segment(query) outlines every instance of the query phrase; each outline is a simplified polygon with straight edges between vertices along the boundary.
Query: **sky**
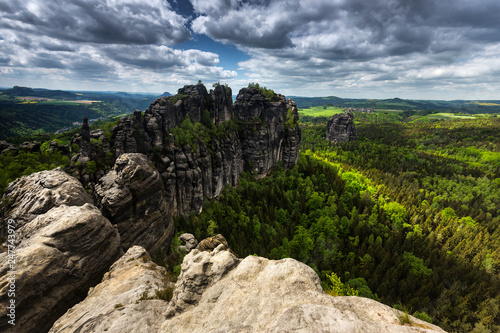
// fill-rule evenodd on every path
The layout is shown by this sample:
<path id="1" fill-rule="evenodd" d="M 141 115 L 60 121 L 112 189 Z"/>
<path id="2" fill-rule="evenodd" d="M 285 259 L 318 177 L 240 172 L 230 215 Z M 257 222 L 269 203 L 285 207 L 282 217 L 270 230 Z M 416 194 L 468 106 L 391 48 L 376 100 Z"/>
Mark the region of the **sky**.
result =
<path id="1" fill-rule="evenodd" d="M 0 5 L 0 87 L 25 86 L 51 89 L 175 93 L 181 86 L 197 83 L 199 79 L 210 89 L 215 82 L 227 83 L 235 94 L 252 81 L 287 96 L 335 96 L 347 98 L 378 98 L 500 100 L 500 0 L 192 0 L 1 0 Z"/>

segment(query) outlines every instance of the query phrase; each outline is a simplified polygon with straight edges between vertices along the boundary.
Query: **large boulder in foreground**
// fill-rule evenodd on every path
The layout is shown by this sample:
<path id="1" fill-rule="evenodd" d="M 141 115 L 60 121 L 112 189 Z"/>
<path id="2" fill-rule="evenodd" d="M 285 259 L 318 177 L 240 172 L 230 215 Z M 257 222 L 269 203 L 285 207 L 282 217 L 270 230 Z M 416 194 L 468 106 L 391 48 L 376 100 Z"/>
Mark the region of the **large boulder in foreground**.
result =
<path id="1" fill-rule="evenodd" d="M 352 113 L 334 114 L 328 121 L 327 126 L 326 139 L 327 139 L 336 143 L 341 142 L 347 142 L 352 140 L 356 140 L 356 132 Z"/>
<path id="2" fill-rule="evenodd" d="M 164 319 L 163 315 L 169 302 L 157 298 L 157 292 L 160 296 L 168 291 L 169 285 L 173 283 L 167 281 L 165 268 L 158 266 L 152 262 L 146 250 L 139 246 L 133 246 L 116 262 L 112 266 L 109 272 L 105 274 L 101 283 L 94 288 L 91 288 L 86 299 L 72 308 L 54 324 L 50 332 L 54 333 L 91 332 L 157 332 Z"/>
<path id="3" fill-rule="evenodd" d="M 201 252 L 195 249 L 185 257 L 174 295 L 166 314 L 169 319 L 163 323 L 160 332 L 327 332 L 445 332 L 438 327 L 412 317 L 415 326 L 403 326 L 399 324 L 396 310 L 373 300 L 359 297 L 333 297 L 324 293 L 321 287 L 319 276 L 309 267 L 293 259 L 286 259 L 275 261 L 255 256 L 251 256 L 239 261 L 228 251 L 223 251 L 224 245 L 220 245 L 212 252 Z M 200 293 L 194 293 L 197 285 Z"/>
<path id="4" fill-rule="evenodd" d="M 92 203 L 92 200 L 81 184 L 73 177 L 64 172 L 60 167 L 55 169 L 34 173 L 28 176 L 24 176 L 10 183 L 7 188 L 3 197 L 5 202 L 2 212 L 3 217 L 2 222 L 2 230 L 0 234 L 5 233 L 5 224 L 8 219 L 15 219 L 16 227 L 18 228 L 29 222 L 39 215 L 44 214 L 52 208 L 62 205 L 73 206 L 81 206 L 87 203 Z"/>
<path id="5" fill-rule="evenodd" d="M 121 237 L 122 247 L 126 250 L 133 245 L 139 245 L 144 247 L 149 251 L 160 248 L 162 243 L 168 245 L 173 229 L 173 222 L 169 215 L 164 184 L 160 174 L 147 156 L 139 153 L 129 153 L 118 156 L 113 169 L 104 176 L 95 187 L 96 200 L 103 214 L 117 227 Z"/>
<path id="6" fill-rule="evenodd" d="M 414 326 L 403 326 L 399 324 L 396 310 L 373 300 L 359 297 L 332 297 L 323 292 L 318 275 L 309 267 L 293 259 L 275 261 L 255 256 L 250 256 L 242 260 L 235 257 L 223 243 L 210 251 L 193 250 L 185 256 L 171 302 L 156 300 L 136 300 L 141 289 L 137 274 L 139 270 L 149 282 L 142 282 L 142 288 L 161 288 L 162 278 L 151 273 L 157 270 L 157 266 L 151 263 L 149 269 L 137 261 L 137 256 L 124 257 L 116 264 L 100 285 L 91 291 L 85 301 L 71 309 L 52 327 L 52 332 L 136 332 L 267 332 L 385 332 L 445 332 L 438 327 L 412 317 Z M 121 284 L 128 287 L 122 289 Z"/>
<path id="7" fill-rule="evenodd" d="M 15 326 L 8 325 L 7 320 L 0 321 L 0 331 L 19 332 L 46 332 L 59 317 L 70 307 L 85 297 L 89 287 L 96 284 L 100 278 L 120 254 L 120 239 L 117 231 L 95 206 L 87 203 L 82 206 L 70 206 L 62 205 L 53 208 L 17 229 L 15 236 L 16 255 L 15 266 Z M 2 252 L 0 256 L 0 317 L 7 318 L 7 306 L 12 298 L 8 294 L 12 267 L 8 264 L 8 252 Z"/>

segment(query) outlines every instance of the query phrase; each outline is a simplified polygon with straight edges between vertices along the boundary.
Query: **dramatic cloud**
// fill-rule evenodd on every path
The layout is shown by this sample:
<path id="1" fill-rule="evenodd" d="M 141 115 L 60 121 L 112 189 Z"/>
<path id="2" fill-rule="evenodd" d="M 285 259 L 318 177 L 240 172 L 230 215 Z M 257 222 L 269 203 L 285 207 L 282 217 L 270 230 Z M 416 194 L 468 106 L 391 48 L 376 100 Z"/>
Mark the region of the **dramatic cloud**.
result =
<path id="1" fill-rule="evenodd" d="M 180 85 L 201 80 L 208 83 L 219 81 L 229 83 L 235 91 L 251 82 L 258 82 L 288 95 L 331 95 L 378 98 L 390 97 L 451 99 L 456 98 L 483 99 L 499 99 L 493 87 L 500 85 L 500 1 L 491 0 L 224 0 L 48 0 L 5 0 L 0 3 L 0 85 L 20 84 L 46 86 L 73 86 L 82 82 L 94 89 L 176 90 Z"/>
<path id="2" fill-rule="evenodd" d="M 179 82 L 188 83 L 203 79 L 214 81 L 233 78 L 238 74 L 234 71 L 226 70 L 220 66 L 218 54 L 195 49 L 179 50 L 172 47 L 193 38 L 186 25 L 188 19 L 174 12 L 166 0 L 72 0 L 63 2 L 54 0 L 43 1 L 39 0 L 18 1 L 12 0 L 0 4 L 0 65 L 2 69 L 2 85 L 20 85 L 67 88 L 74 87 L 89 89 L 112 89 L 136 87 L 140 90 L 162 92 L 168 89 L 175 91 L 178 87 Z"/>
<path id="3" fill-rule="evenodd" d="M 160 0 L 68 0 L 63 2 L 55 0 L 25 0 L 6 3 L 2 9 L 0 28 L 5 28 L 16 31 L 48 36 L 62 40 L 77 42 L 134 44 L 175 44 L 189 39 L 191 35 L 189 31 L 185 26 L 186 19 L 172 11 L 167 2 Z"/>
<path id="4" fill-rule="evenodd" d="M 208 2 L 199 0 L 190 0 L 199 16 L 192 23 L 193 32 L 206 34 L 212 38 L 223 43 L 233 43 L 251 55 L 251 59 L 239 64 L 250 78 L 293 94 L 304 94 L 313 95 L 334 93 L 360 97 L 377 92 L 378 97 L 401 92 L 414 99 L 423 88 L 428 96 L 432 90 L 452 89 L 465 89 L 466 85 L 484 86 L 477 81 L 487 80 L 498 83 L 498 79 L 491 77 L 500 57 L 487 51 L 500 45 L 500 5 L 499 1 L 427 0 L 418 1 L 408 0 L 310 0 L 262 1 L 221 0 Z"/>

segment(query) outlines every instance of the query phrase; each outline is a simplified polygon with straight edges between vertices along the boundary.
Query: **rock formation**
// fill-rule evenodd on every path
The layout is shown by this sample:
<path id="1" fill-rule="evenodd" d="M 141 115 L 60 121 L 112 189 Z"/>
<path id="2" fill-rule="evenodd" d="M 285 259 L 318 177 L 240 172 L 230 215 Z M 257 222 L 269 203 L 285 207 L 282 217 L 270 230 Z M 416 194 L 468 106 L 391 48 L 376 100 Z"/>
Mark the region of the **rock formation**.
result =
<path id="1" fill-rule="evenodd" d="M 184 245 L 180 245 L 178 248 L 179 251 L 189 253 L 191 250 L 196 248 L 198 244 L 198 242 L 194 235 L 189 233 L 184 233 L 179 236 L 179 240 L 184 243 Z"/>
<path id="2" fill-rule="evenodd" d="M 259 257 L 250 256 L 242 260 L 237 258 L 221 244 L 213 252 L 192 250 L 184 259 L 171 301 L 136 299 L 141 291 L 147 290 L 149 295 L 154 290 L 165 286 L 164 277 L 155 275 L 159 268 L 155 265 L 141 263 L 140 257 L 146 256 L 141 248 L 134 247 L 114 265 L 101 284 L 89 292 L 87 299 L 71 309 L 55 323 L 51 332 L 138 332 L 338 332 L 421 332 L 445 332 L 438 327 L 412 317 L 413 326 L 403 326 L 399 323 L 396 310 L 370 299 L 358 297 L 332 297 L 323 292 L 318 275 L 309 267 L 293 259 L 274 261 Z"/>
<path id="3" fill-rule="evenodd" d="M 229 251 L 224 251 L 221 246 L 212 252 L 191 251 L 185 258 L 172 300 L 166 313 L 167 320 L 163 322 L 160 332 L 312 332 L 443 332 L 440 328 L 412 317 L 414 323 L 412 327 L 400 325 L 395 310 L 374 300 L 358 297 L 333 297 L 324 293 L 321 287 L 319 277 L 310 267 L 293 259 L 286 259 L 275 261 L 253 256 L 238 261 Z"/>
<path id="4" fill-rule="evenodd" d="M 149 158 L 160 173 L 165 187 L 169 212 L 174 215 L 182 214 L 186 215 L 192 211 L 199 213 L 204 199 L 218 196 L 226 186 L 234 186 L 238 184 L 240 174 L 243 170 L 254 171 L 261 175 L 265 175 L 271 167 L 280 162 L 287 168 L 293 166 L 298 158 L 300 139 L 297 108 L 294 102 L 276 94 L 270 99 L 261 94 L 257 88 L 245 88 L 241 90 L 233 108 L 231 88 L 219 85 L 209 92 L 203 84 L 182 87 L 175 96 L 161 97 L 152 103 L 144 113 L 137 111 L 129 118 L 121 118 L 108 137 L 100 133 L 89 133 L 86 127 L 73 139 L 72 146 L 80 147 L 80 152 L 71 159 L 74 163 L 84 167 L 88 161 L 95 161 L 99 165 L 104 164 L 110 154 L 115 158 L 125 153 L 143 153 Z M 182 124 L 188 118 L 192 124 L 202 123 L 206 137 L 195 137 L 188 142 L 176 142 L 177 138 L 170 132 L 173 128 Z M 84 170 L 74 174 L 93 189 L 101 175 L 90 175 Z M 195 130 L 191 127 L 187 132 L 192 137 Z M 95 145 L 90 142 L 95 134 Z"/>
<path id="5" fill-rule="evenodd" d="M 8 151 L 12 151 L 17 152 L 18 150 L 19 149 L 15 147 L 15 145 L 8 143 L 7 142 L 2 140 L 1 142 L 0 140 L 0 154 L 10 152 Z"/>
<path id="6" fill-rule="evenodd" d="M 255 171 L 260 175 L 265 175 L 271 167 L 282 161 L 285 168 L 295 165 L 298 158 L 299 147 L 301 134 L 298 124 L 298 116 L 296 104 L 291 100 L 286 101 L 284 95 L 275 95 L 270 99 L 260 93 L 258 88 L 242 88 L 238 95 L 234 107 L 235 117 L 241 122 L 240 134 L 243 159 L 251 171 Z"/>
<path id="7" fill-rule="evenodd" d="M 96 283 L 100 276 L 104 274 L 119 254 L 119 236 L 113 225 L 92 205 L 86 204 L 82 206 L 69 206 L 63 205 L 56 207 L 41 215 L 17 230 L 16 237 L 20 243 L 16 245 L 16 280 L 15 285 L 16 325 L 9 328 L 11 332 L 43 332 L 48 330 L 56 319 L 62 315 L 66 310 L 84 297 L 89 287 Z M 9 300 L 7 293 L 9 282 L 7 252 L 0 253 L 0 315 L 5 319 Z M 3 320 L 0 324 L 0 331 L 11 325 Z"/>
<path id="8" fill-rule="evenodd" d="M 356 140 L 356 133 L 352 113 L 345 113 L 341 114 L 337 114 L 331 117 L 328 121 L 327 126 L 326 139 L 327 139 L 336 143 L 339 142 L 347 142 L 352 140 Z"/>
<path id="9" fill-rule="evenodd" d="M 15 299 L 16 326 L 11 326 L 5 321 L 0 321 L 0 331 L 19 332 L 43 332 L 48 330 L 54 322 L 59 317 L 70 307 L 85 297 L 89 287 L 96 284 L 120 254 L 120 240 L 118 232 L 91 202 L 90 198 L 79 182 L 59 169 L 44 171 L 20 178 L 8 186 L 4 199 L 8 202 L 3 212 L 2 221 L 14 220 L 15 230 L 15 241 L 8 243 L 15 246 L 15 260 L 14 267 L 9 266 L 8 252 L 0 253 L 0 316 L 6 319 L 7 307 L 11 299 Z M 15 272 L 15 298 L 8 295 L 12 267 Z"/>
<path id="10" fill-rule="evenodd" d="M 55 323 L 50 331 L 55 333 L 92 332 L 158 332 L 164 317 L 168 302 L 157 297 L 157 295 L 171 288 L 173 284 L 167 281 L 165 269 L 153 263 L 145 249 L 135 245 L 129 249 L 125 255 L 112 265 L 109 272 L 105 274 L 100 284 L 90 289 L 86 299 L 72 308 Z"/>
<path id="11" fill-rule="evenodd" d="M 39 172 L 26 176 L 24 176 L 10 183 L 7 187 L 4 196 L 6 202 L 2 212 L 3 218 L 0 222 L 2 225 L 2 238 L 5 234 L 5 224 L 8 218 L 16 220 L 16 227 L 19 228 L 39 215 L 44 214 L 52 208 L 62 205 L 73 206 L 80 206 L 86 203 L 93 203 L 88 194 L 77 180 L 64 172 L 61 168 L 52 170 Z"/>
<path id="12" fill-rule="evenodd" d="M 257 88 L 245 88 L 241 90 L 233 107 L 231 88 L 219 84 L 209 93 L 203 84 L 182 87 L 175 96 L 161 97 L 152 103 L 144 113 L 137 111 L 130 118 L 122 118 L 109 134 L 99 131 L 90 131 L 85 121 L 81 133 L 74 136 L 71 146 L 80 150 L 72 157 L 73 175 L 80 178 L 83 184 L 93 189 L 95 202 L 111 222 L 117 225 L 122 237 L 122 244 L 125 250 L 132 245 L 142 245 L 149 251 L 156 250 L 161 242 L 167 248 L 172 229 L 172 216 L 201 212 L 203 200 L 219 196 L 226 186 L 237 186 L 241 171 L 248 170 L 264 176 L 275 164 L 282 163 L 285 168 L 293 167 L 298 159 L 301 134 L 298 124 L 298 115 L 295 103 L 281 95 L 274 94 L 271 98 L 264 96 Z M 101 170 L 111 156 L 116 162 L 113 168 L 105 177 Z M 91 161 L 102 168 L 97 171 L 91 172 L 87 170 Z M 141 170 L 142 178 L 132 176 L 136 169 Z M 135 153 L 143 154 L 143 158 L 130 158 Z"/>
<path id="13" fill-rule="evenodd" d="M 40 149 L 41 145 L 37 142 L 25 142 L 19 146 L 19 150 L 20 149 L 26 152 L 36 152 L 40 151 Z"/>
<path id="14" fill-rule="evenodd" d="M 203 240 L 197 245 L 196 249 L 200 251 L 210 251 L 214 250 L 222 244 L 224 249 L 229 249 L 229 247 L 225 238 L 220 234 L 218 234 L 218 235 L 210 237 L 207 238 Z"/>
<path id="15" fill-rule="evenodd" d="M 114 168 L 102 178 L 95 188 L 95 200 L 103 215 L 118 227 L 123 247 L 126 251 L 133 244 L 140 245 L 149 250 L 159 249 L 164 242 L 168 247 L 168 242 L 174 229 L 173 222 L 167 211 L 168 204 L 164 185 L 161 176 L 152 163 L 145 155 L 137 153 L 129 153 L 121 155 L 116 161 Z"/>

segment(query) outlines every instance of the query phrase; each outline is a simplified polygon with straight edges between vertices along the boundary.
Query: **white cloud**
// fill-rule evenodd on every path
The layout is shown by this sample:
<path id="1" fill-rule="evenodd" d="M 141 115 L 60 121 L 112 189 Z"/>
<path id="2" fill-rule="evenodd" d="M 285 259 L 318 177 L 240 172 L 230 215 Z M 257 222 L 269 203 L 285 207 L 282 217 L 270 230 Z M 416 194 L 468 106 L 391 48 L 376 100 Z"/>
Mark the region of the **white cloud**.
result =
<path id="1" fill-rule="evenodd" d="M 500 59 L 491 49 L 497 49 L 500 44 L 500 22 L 496 14 L 500 9 L 500 3 L 492 0 L 483 0 L 479 3 L 462 0 L 444 0 L 439 2 L 424 0 L 418 2 L 405 0 L 381 1 L 349 0 L 329 1 L 325 0 L 247 1 L 229 6 L 223 11 L 218 11 L 221 1 L 213 5 L 192 0 L 193 6 L 201 15 L 192 22 L 194 32 L 203 33 L 220 42 L 233 43 L 250 55 L 251 59 L 239 63 L 240 67 L 251 80 L 259 82 L 276 90 L 298 95 L 336 95 L 363 97 L 389 97 L 426 98 L 430 96 L 441 98 L 453 98 L 474 91 L 473 97 L 494 98 L 491 88 L 481 93 L 485 81 L 496 84 L 500 83 L 497 75 Z"/>

